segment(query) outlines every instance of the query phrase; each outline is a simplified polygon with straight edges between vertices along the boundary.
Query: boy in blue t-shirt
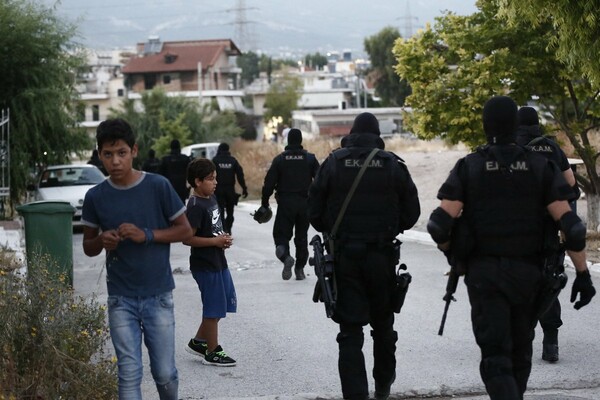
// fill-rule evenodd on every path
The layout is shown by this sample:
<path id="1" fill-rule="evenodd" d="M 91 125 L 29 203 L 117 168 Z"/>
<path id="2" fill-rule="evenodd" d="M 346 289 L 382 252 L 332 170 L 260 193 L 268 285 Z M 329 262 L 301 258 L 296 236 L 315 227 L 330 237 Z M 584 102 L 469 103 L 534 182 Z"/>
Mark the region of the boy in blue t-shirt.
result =
<path id="1" fill-rule="evenodd" d="M 214 192 L 217 184 L 215 164 L 211 161 L 203 158 L 197 158 L 189 164 L 187 172 L 187 181 L 192 187 L 194 192 L 188 201 L 186 214 L 194 232 L 194 236 L 182 243 L 191 246 L 190 261 L 190 268 L 200 290 L 203 307 L 202 321 L 198 329 L 195 337 L 190 340 L 185 349 L 192 354 L 202 357 L 205 364 L 217 366 L 235 366 L 236 362 L 224 352 L 218 341 L 218 323 L 220 319 L 226 317 L 226 313 L 236 313 L 237 303 L 236 294 L 233 282 L 224 253 L 224 249 L 228 249 L 232 244 L 232 237 L 224 231 L 218 204 Z"/>
<path id="2" fill-rule="evenodd" d="M 184 204 L 165 177 L 136 170 L 132 166 L 133 160 L 137 155 L 138 149 L 131 126 L 122 119 L 104 120 L 98 127 L 96 136 L 99 155 L 109 176 L 106 180 L 89 190 L 85 197 L 82 211 L 83 235 L 83 248 L 86 255 L 95 256 L 106 250 L 106 262 L 108 297 L 107 301 L 110 334 L 117 358 L 119 398 L 141 400 L 142 362 L 141 344 L 143 340 L 148 350 L 152 375 L 161 400 L 178 400 L 178 375 L 175 363 L 175 348 L 174 315 L 172 291 L 175 287 L 170 262 L 170 243 L 186 240 L 193 234 L 186 216 Z"/>

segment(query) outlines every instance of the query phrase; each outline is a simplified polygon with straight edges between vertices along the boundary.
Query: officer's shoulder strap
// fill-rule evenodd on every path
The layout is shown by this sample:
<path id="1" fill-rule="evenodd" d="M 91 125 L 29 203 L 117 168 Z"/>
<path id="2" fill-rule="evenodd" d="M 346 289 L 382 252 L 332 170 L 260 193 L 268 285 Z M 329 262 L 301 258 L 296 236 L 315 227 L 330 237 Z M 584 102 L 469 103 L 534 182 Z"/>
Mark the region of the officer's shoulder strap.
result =
<path id="1" fill-rule="evenodd" d="M 529 147 L 530 147 L 542 142 L 550 138 L 548 138 L 545 136 L 538 136 L 533 139 L 524 146 Z"/>

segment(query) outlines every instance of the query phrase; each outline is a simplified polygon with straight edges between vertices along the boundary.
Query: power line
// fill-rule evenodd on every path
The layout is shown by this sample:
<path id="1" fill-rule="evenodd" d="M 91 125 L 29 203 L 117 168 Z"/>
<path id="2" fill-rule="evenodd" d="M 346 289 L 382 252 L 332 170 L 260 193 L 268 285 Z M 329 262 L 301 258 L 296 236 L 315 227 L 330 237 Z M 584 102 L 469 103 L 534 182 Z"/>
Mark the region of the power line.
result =
<path id="1" fill-rule="evenodd" d="M 402 25 L 403 29 L 402 34 L 405 39 L 412 37 L 413 33 L 413 21 L 418 21 L 418 18 L 411 15 L 410 6 L 410 0 L 406 0 L 406 15 L 396 18 L 396 20 L 404 20 L 404 24 Z M 417 27 L 421 27 L 419 24 Z"/>

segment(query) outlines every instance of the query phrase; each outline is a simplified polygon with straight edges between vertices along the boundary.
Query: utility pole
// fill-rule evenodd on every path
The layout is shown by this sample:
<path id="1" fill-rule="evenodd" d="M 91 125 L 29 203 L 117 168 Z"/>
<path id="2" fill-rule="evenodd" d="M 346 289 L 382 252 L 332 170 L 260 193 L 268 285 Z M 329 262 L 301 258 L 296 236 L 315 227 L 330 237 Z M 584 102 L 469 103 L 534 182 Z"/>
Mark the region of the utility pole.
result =
<path id="1" fill-rule="evenodd" d="M 256 7 L 246 7 L 246 3 L 245 0 L 237 0 L 235 8 L 228 9 L 225 11 L 231 12 L 235 12 L 235 16 L 233 24 L 235 25 L 234 34 L 234 40 L 240 51 L 245 52 L 252 50 L 256 50 L 256 43 L 255 34 L 250 26 L 253 21 L 249 21 L 246 16 L 246 11 L 248 10 L 259 9 Z"/>
<path id="2" fill-rule="evenodd" d="M 405 22 L 402 26 L 402 35 L 405 40 L 410 38 L 413 34 L 413 21 L 418 21 L 418 18 L 411 15 L 410 6 L 410 0 L 406 0 L 406 12 L 405 16 L 399 17 L 395 19 L 399 20 L 403 20 Z"/>

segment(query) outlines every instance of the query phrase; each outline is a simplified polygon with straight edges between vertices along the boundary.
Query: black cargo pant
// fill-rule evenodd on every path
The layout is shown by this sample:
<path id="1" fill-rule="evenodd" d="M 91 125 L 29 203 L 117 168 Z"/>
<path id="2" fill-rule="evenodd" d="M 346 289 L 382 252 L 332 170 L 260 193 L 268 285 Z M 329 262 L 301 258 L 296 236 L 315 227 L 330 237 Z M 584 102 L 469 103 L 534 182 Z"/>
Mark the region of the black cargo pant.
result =
<path id="1" fill-rule="evenodd" d="M 363 326 L 370 323 L 372 329 L 374 362 L 373 377 L 378 384 L 387 385 L 395 378 L 396 360 L 395 356 L 397 337 L 397 333 L 393 330 L 394 318 L 391 302 L 392 290 L 394 283 L 395 268 L 391 243 L 384 247 L 378 244 L 367 244 L 362 242 L 340 244 L 337 255 L 335 267 L 337 290 L 337 302 L 333 318 L 340 326 L 340 331 L 337 337 L 339 348 L 338 366 L 344 399 L 366 399 L 368 395 L 368 384 L 364 356 L 362 350 L 364 341 Z"/>
<path id="2" fill-rule="evenodd" d="M 468 263 L 468 271 L 465 279 L 471 305 L 472 326 L 476 341 L 481 350 L 480 374 L 491 400 L 509 400 L 522 399 L 525 391 L 531 370 L 532 344 L 534 337 L 535 315 L 535 301 L 541 282 L 541 265 L 534 259 L 491 257 L 471 257 Z"/>
<path id="3" fill-rule="evenodd" d="M 303 268 L 306 264 L 309 256 L 307 234 L 310 225 L 307 212 L 307 197 L 299 194 L 278 194 L 277 199 L 278 206 L 273 228 L 273 235 L 275 246 L 284 245 L 289 253 L 289 243 L 293 236 L 296 251 L 295 256 L 296 261 L 295 268 Z"/>
<path id="4" fill-rule="evenodd" d="M 561 317 L 561 306 L 560 302 L 557 297 L 546 313 L 545 313 L 540 317 L 539 321 L 544 333 L 543 342 L 545 344 L 558 344 L 558 329 L 563 323 Z"/>
<path id="5" fill-rule="evenodd" d="M 238 200 L 239 195 L 237 195 L 233 186 L 225 186 L 220 188 L 215 193 L 221 216 L 223 220 L 223 228 L 226 232 L 231 233 L 232 227 L 234 220 L 234 208 Z"/>

